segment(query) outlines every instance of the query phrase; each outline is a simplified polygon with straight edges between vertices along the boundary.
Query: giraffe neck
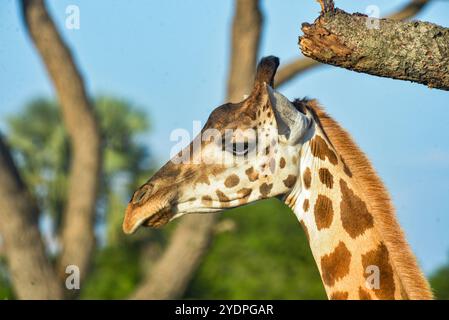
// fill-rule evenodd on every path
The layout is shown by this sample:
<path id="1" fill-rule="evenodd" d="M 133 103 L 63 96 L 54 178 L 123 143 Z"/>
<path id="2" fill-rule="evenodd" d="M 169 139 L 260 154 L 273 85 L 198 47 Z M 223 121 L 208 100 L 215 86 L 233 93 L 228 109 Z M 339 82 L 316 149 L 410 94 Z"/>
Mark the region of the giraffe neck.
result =
<path id="1" fill-rule="evenodd" d="M 349 168 L 344 166 L 343 161 L 328 142 L 323 134 L 317 132 L 312 139 L 303 146 L 300 162 L 300 172 L 302 187 L 300 193 L 292 192 L 287 201 L 297 216 L 307 235 L 312 252 L 320 273 L 327 294 L 330 299 L 349 299 L 370 298 L 393 299 L 401 298 L 399 278 L 395 275 L 387 250 L 374 226 L 374 220 L 362 191 L 354 180 Z M 381 286 L 376 291 L 376 285 Z"/>
<path id="2" fill-rule="evenodd" d="M 404 247 L 404 257 L 397 258 L 402 252 L 395 252 L 390 240 L 384 233 L 385 221 L 380 221 L 376 213 L 382 204 L 374 201 L 357 171 L 352 169 L 353 160 L 345 162 L 346 155 L 338 153 L 333 142 L 317 123 L 314 136 L 304 144 L 300 154 L 299 173 L 301 178 L 286 199 L 286 203 L 292 208 L 300 222 L 308 238 L 312 253 L 316 262 L 327 294 L 330 299 L 400 299 L 415 298 L 419 299 L 432 298 L 427 283 L 418 268 L 414 259 L 393 216 L 390 226 L 398 228 L 393 234 Z M 416 279 L 410 279 L 411 275 Z"/>

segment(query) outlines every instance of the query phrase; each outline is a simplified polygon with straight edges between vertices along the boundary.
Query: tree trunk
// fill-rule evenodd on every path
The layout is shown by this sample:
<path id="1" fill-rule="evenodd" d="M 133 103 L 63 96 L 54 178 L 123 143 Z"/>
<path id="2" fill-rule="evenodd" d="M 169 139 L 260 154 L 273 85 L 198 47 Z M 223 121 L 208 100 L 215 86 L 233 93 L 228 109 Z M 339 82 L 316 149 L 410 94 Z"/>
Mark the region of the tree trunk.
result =
<path id="1" fill-rule="evenodd" d="M 2 236 L 5 255 L 7 259 L 11 279 L 15 293 L 19 299 L 63 299 L 63 290 L 47 257 L 38 227 L 38 208 L 24 184 L 12 160 L 9 150 L 0 136 L 0 232 Z"/>
<path id="2" fill-rule="evenodd" d="M 302 29 L 304 35 L 300 37 L 300 47 L 303 54 L 318 61 L 356 71 L 389 78 L 412 81 L 445 90 L 449 90 L 449 29 L 427 22 L 408 22 L 385 19 L 378 20 L 359 14 L 349 14 L 338 9 L 325 12 L 312 24 L 303 24 Z"/>
<path id="3" fill-rule="evenodd" d="M 259 48 L 261 30 L 263 19 L 261 11 L 259 7 L 259 0 L 236 0 L 236 5 L 232 28 L 231 58 L 229 71 L 227 92 L 229 101 L 234 102 L 239 102 L 243 99 L 243 95 L 249 95 L 252 89 Z"/>
<path id="4" fill-rule="evenodd" d="M 149 276 L 138 289 L 132 297 L 134 299 L 173 299 L 180 298 L 185 291 L 210 244 L 214 229 L 216 218 L 216 214 L 199 214 L 193 215 L 185 216 L 170 239 L 170 243 L 160 259 L 153 267 Z"/>
<path id="5" fill-rule="evenodd" d="M 94 230 L 94 219 L 101 158 L 100 145 L 100 136 L 93 110 L 85 90 L 82 78 L 76 66 L 69 50 L 61 38 L 55 26 L 47 12 L 42 0 L 23 0 L 23 14 L 31 37 L 45 65 L 49 75 L 55 87 L 60 104 L 64 122 L 71 142 L 71 162 L 66 211 L 64 215 L 62 234 L 62 251 L 58 266 L 58 273 L 65 276 L 65 269 L 67 265 L 75 265 L 79 267 L 82 280 L 87 273 L 95 243 Z"/>
<path id="6" fill-rule="evenodd" d="M 154 265 L 149 275 L 131 298 L 136 299 L 174 299 L 182 296 L 200 263 L 207 251 L 214 235 L 214 227 L 218 218 L 218 214 L 198 214 L 183 217 L 176 229 L 168 246 L 160 258 Z M 236 0 L 236 8 L 233 24 L 231 57 L 228 86 L 228 101 L 241 101 L 244 94 L 249 94 L 253 84 L 259 46 L 262 18 L 258 0 Z"/>

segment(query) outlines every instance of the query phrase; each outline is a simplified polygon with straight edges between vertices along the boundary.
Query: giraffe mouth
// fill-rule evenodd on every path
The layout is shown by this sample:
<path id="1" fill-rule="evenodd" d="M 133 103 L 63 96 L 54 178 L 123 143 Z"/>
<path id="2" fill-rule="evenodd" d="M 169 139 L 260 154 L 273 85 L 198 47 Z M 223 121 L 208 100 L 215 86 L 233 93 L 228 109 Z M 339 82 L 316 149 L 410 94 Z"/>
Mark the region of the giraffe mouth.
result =
<path id="1" fill-rule="evenodd" d="M 141 210 L 145 208 L 138 208 L 134 209 L 130 203 L 127 208 L 123 224 L 123 231 L 127 234 L 133 234 L 139 227 L 160 228 L 167 224 L 175 215 L 170 205 L 165 206 L 155 212 L 151 212 Z"/>

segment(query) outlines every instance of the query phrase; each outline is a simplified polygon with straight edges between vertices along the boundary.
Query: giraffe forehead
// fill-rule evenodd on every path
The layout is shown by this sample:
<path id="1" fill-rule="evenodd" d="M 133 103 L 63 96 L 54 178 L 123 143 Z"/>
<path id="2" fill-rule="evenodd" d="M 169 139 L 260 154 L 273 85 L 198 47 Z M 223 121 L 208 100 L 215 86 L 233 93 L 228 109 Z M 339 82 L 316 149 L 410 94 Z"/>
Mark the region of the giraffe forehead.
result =
<path id="1" fill-rule="evenodd" d="M 212 111 L 206 124 L 204 129 L 213 128 L 221 130 L 227 128 L 250 128 L 256 120 L 262 116 L 266 116 L 268 111 L 272 109 L 268 106 L 268 100 L 266 96 L 259 94 L 252 95 L 240 103 L 228 103 L 218 107 Z"/>

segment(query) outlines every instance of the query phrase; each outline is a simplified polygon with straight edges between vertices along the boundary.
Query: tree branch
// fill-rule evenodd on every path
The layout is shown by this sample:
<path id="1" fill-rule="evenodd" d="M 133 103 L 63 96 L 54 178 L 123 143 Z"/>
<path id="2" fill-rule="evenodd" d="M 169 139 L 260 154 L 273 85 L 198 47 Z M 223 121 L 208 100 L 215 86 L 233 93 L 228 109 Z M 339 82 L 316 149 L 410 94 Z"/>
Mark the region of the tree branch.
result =
<path id="1" fill-rule="evenodd" d="M 47 12 L 42 0 L 22 0 L 23 8 L 23 14 L 30 35 L 45 65 L 49 75 L 55 87 L 60 104 L 64 122 L 70 139 L 72 153 L 66 212 L 64 216 L 62 234 L 62 253 L 59 260 L 58 273 L 63 276 L 67 265 L 75 265 L 79 267 L 82 280 L 86 274 L 91 260 L 91 254 L 95 245 L 94 230 L 94 219 L 98 184 L 100 169 L 100 136 L 93 110 L 85 90 L 82 78 L 72 58 L 70 51 L 61 38 L 53 22 Z"/>
<path id="2" fill-rule="evenodd" d="M 19 299 L 63 299 L 63 292 L 52 266 L 46 256 L 44 247 L 38 227 L 38 208 L 29 193 L 14 164 L 10 154 L 9 149 L 0 135 L 0 232 L 2 236 L 4 249 L 14 290 Z"/>
<path id="3" fill-rule="evenodd" d="M 416 15 L 428 4 L 432 1 L 430 0 L 412 0 L 400 10 L 386 17 L 387 19 L 398 20 L 405 20 L 415 16 Z"/>
<path id="4" fill-rule="evenodd" d="M 444 28 L 427 22 L 408 22 L 386 19 L 376 20 L 360 14 L 350 14 L 337 9 L 336 11 L 323 14 L 312 24 L 303 24 L 302 30 L 304 34 L 300 39 L 300 47 L 304 55 L 324 63 L 333 65 L 356 71 L 389 78 L 412 81 L 445 90 L 449 90 L 449 29 Z"/>
<path id="5" fill-rule="evenodd" d="M 285 65 L 280 68 L 276 75 L 275 82 L 275 87 L 280 87 L 300 74 L 323 64 L 318 61 L 312 59 L 307 57 L 299 58 Z M 396 12 L 392 14 L 387 16 L 388 19 L 397 20 L 404 20 L 409 19 L 413 17 L 424 9 L 426 5 L 432 1 L 430 0 L 411 0 L 409 3 Z"/>
<path id="6" fill-rule="evenodd" d="M 304 72 L 317 66 L 322 65 L 321 63 L 310 58 L 304 57 L 305 58 L 300 58 L 293 61 L 287 64 L 280 68 L 275 77 L 275 87 L 279 87 L 291 80 L 298 75 Z"/>
<path id="7" fill-rule="evenodd" d="M 165 250 L 160 259 L 156 262 L 147 278 L 131 298 L 137 299 L 174 299 L 182 296 L 200 263 L 207 251 L 214 235 L 214 227 L 218 218 L 218 214 L 197 214 L 181 218 L 168 246 Z M 241 101 L 243 95 L 249 93 L 253 83 L 259 47 L 262 18 L 258 0 L 236 0 L 236 6 L 233 24 L 231 58 L 228 80 L 228 101 Z"/>

